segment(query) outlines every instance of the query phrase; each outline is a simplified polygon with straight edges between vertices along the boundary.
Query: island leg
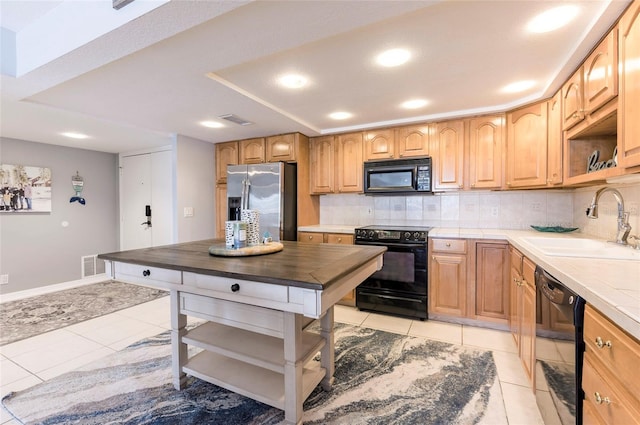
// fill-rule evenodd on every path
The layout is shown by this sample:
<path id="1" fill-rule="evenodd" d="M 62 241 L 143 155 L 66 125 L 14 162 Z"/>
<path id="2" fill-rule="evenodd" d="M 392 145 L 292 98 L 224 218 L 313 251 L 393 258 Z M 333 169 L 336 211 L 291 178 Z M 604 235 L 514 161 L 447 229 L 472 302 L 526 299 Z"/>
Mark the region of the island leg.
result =
<path id="1" fill-rule="evenodd" d="M 172 367 L 173 385 L 178 390 L 185 389 L 187 376 L 183 371 L 183 367 L 186 363 L 188 358 L 187 345 L 181 341 L 186 334 L 187 316 L 180 313 L 180 307 L 179 292 L 176 290 L 170 290 L 171 322 L 171 333 Z"/>
<path id="2" fill-rule="evenodd" d="M 303 364 L 300 358 L 302 355 L 302 316 L 291 312 L 284 312 L 284 358 L 285 362 L 284 371 L 285 403 L 285 423 L 291 425 L 302 424 L 303 404 Z"/>
<path id="3" fill-rule="evenodd" d="M 334 308 L 332 305 L 320 319 L 321 335 L 325 340 L 325 344 L 321 350 L 321 365 L 326 371 L 326 373 L 320 384 L 325 391 L 330 391 L 334 381 L 335 361 L 334 338 Z"/>

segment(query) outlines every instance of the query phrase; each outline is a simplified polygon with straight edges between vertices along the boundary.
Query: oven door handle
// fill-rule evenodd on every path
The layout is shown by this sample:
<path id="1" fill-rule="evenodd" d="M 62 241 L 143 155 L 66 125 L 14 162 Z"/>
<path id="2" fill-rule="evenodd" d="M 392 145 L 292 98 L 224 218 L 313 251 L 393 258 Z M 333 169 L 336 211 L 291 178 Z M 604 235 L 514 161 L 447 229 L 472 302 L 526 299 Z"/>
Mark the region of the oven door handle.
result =
<path id="1" fill-rule="evenodd" d="M 365 245 L 382 246 L 390 248 L 399 248 L 399 250 L 408 252 L 412 251 L 416 249 L 424 248 L 426 246 L 426 242 L 422 243 L 409 243 L 405 244 L 397 243 L 372 242 L 367 242 L 357 241 L 356 240 L 355 245 Z"/>
<path id="2" fill-rule="evenodd" d="M 398 300 L 412 302 L 422 304 L 421 300 L 418 300 L 411 298 L 402 297 L 387 295 L 378 294 L 364 291 L 361 291 L 360 294 L 362 295 L 373 296 L 379 298 L 389 299 L 394 300 Z"/>

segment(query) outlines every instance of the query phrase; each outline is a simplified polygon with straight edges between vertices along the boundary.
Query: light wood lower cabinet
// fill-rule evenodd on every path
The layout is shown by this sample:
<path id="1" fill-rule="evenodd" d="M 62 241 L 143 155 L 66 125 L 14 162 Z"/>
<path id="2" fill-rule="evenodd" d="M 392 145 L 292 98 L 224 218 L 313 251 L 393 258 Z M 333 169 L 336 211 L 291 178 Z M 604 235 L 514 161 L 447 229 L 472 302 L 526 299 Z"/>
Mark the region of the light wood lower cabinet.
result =
<path id="1" fill-rule="evenodd" d="M 582 387 L 585 394 L 583 411 L 585 415 L 585 423 L 622 424 L 640 424 L 640 382 L 637 378 L 637 368 L 640 363 L 640 342 L 622 330 L 605 316 L 588 304 L 585 308 L 584 333 L 585 348 Z"/>
<path id="2" fill-rule="evenodd" d="M 467 310 L 466 306 L 467 264 L 467 241 L 459 239 L 429 239 L 430 262 L 428 275 L 429 279 L 429 315 L 443 314 L 458 317 L 466 317 Z"/>
<path id="3" fill-rule="evenodd" d="M 354 243 L 354 234 L 336 233 L 308 232 L 302 232 L 298 232 L 298 242 L 319 243 L 346 244 L 350 245 Z M 355 288 L 337 303 L 345 305 L 355 306 Z"/>
<path id="4" fill-rule="evenodd" d="M 509 244 L 502 242 L 477 242 L 476 247 L 475 302 L 475 318 L 506 325 L 509 319 Z"/>
<path id="5" fill-rule="evenodd" d="M 535 275 L 535 264 L 511 245 L 510 250 L 510 301 L 509 326 L 517 346 L 519 356 L 526 374 L 533 386 L 534 380 L 535 352 L 536 318 L 536 298 Z"/>

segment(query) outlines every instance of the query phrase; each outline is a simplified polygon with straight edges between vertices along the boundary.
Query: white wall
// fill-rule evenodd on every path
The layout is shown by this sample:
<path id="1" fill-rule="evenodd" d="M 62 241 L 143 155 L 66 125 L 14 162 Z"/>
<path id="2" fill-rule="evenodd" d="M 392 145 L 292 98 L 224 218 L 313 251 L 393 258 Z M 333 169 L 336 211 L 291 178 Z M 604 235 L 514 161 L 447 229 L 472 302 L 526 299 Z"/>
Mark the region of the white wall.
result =
<path id="1" fill-rule="evenodd" d="M 0 274 L 9 274 L 9 284 L 0 286 L 0 293 L 9 293 L 81 279 L 81 256 L 117 251 L 118 247 L 118 160 L 117 155 L 5 138 L 0 138 L 0 162 L 8 164 L 20 164 L 52 168 L 52 213 L 27 213 L 13 212 L 0 214 Z M 75 194 L 70 179 L 77 172 L 84 178 L 83 196 L 86 200 L 86 205 L 68 201 Z M 69 226 L 63 227 L 62 222 L 67 222 Z"/>
<path id="2" fill-rule="evenodd" d="M 176 192 L 177 242 L 185 242 L 211 238 L 215 238 L 215 148 L 214 144 L 179 135 L 176 139 Z M 193 217 L 185 217 L 184 208 L 193 208 Z"/>

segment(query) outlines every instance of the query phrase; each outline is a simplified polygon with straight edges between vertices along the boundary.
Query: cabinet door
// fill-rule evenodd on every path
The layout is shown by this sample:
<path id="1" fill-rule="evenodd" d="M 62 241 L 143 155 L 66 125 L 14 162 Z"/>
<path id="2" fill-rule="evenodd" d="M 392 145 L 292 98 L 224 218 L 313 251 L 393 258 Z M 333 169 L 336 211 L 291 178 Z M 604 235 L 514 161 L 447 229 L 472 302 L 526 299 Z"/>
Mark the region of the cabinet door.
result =
<path id="1" fill-rule="evenodd" d="M 525 257 L 523 261 L 522 301 L 521 318 L 522 325 L 520 339 L 520 357 L 526 373 L 530 381 L 534 383 L 535 351 L 536 319 L 536 301 L 535 272 L 535 265 L 532 261 Z"/>
<path id="2" fill-rule="evenodd" d="M 504 116 L 487 116 L 470 120 L 469 131 L 469 138 L 470 142 L 469 151 L 469 162 L 470 186 L 475 189 L 498 188 L 502 186 L 503 170 L 503 149 L 504 143 L 503 128 Z"/>
<path id="3" fill-rule="evenodd" d="M 587 114 L 591 114 L 599 108 L 618 95 L 618 31 L 615 27 L 597 47 L 585 61 L 583 67 L 584 101 L 584 109 Z"/>
<path id="4" fill-rule="evenodd" d="M 215 193 L 216 226 L 216 238 L 225 238 L 225 223 L 227 220 L 228 213 L 227 202 L 227 188 L 226 184 L 216 184 Z"/>
<path id="5" fill-rule="evenodd" d="M 351 134 L 345 134 L 337 136 L 337 191 L 340 193 L 353 192 L 363 192 L 363 140 L 362 133 L 353 133 Z"/>
<path id="6" fill-rule="evenodd" d="M 618 116 L 621 117 L 621 130 L 622 134 L 618 134 L 619 149 L 618 154 L 619 166 L 628 167 L 640 166 L 640 117 L 640 58 L 640 2 L 636 1 L 632 3 L 621 19 L 619 25 L 620 71 L 620 92 Z"/>
<path id="7" fill-rule="evenodd" d="M 563 183 L 563 141 L 561 103 L 561 93 L 559 92 L 549 101 L 548 131 L 547 173 L 547 183 L 549 186 L 560 185 Z"/>
<path id="8" fill-rule="evenodd" d="M 467 264 L 466 255 L 433 253 L 430 265 L 429 275 L 431 283 L 429 297 L 429 311 L 435 313 L 440 313 L 460 317 L 466 316 L 466 290 L 465 290 L 467 274 L 466 270 Z"/>
<path id="9" fill-rule="evenodd" d="M 520 319 L 521 315 L 522 297 L 522 292 L 521 288 L 522 282 L 522 267 L 523 255 L 517 249 L 512 246 L 509 246 L 510 262 L 510 300 L 509 323 L 510 330 L 518 348 L 520 345 L 521 323 Z"/>
<path id="10" fill-rule="evenodd" d="M 398 158 L 410 157 L 429 156 L 429 127 L 427 123 L 422 125 L 416 125 L 397 128 L 395 130 L 395 138 L 397 154 Z"/>
<path id="11" fill-rule="evenodd" d="M 509 279 L 509 271 L 510 273 L 508 244 L 504 243 L 483 243 L 476 243 L 476 294 L 475 315 L 479 318 L 486 319 L 493 322 L 506 324 L 509 319 L 510 292 Z"/>
<path id="12" fill-rule="evenodd" d="M 215 145 L 216 163 L 216 183 L 225 184 L 227 180 L 227 165 L 238 165 L 238 142 L 226 142 L 224 143 L 219 143 Z"/>
<path id="13" fill-rule="evenodd" d="M 583 69 L 581 66 L 572 77 L 563 85 L 562 92 L 563 125 L 563 129 L 566 130 L 584 119 L 583 92 Z"/>
<path id="14" fill-rule="evenodd" d="M 507 116 L 507 187 L 512 188 L 542 186 L 546 184 L 547 142 L 547 102 L 542 102 L 510 112 Z"/>
<path id="15" fill-rule="evenodd" d="M 273 136 L 266 138 L 266 162 L 275 162 L 282 161 L 286 162 L 291 161 L 296 161 L 296 134 L 287 134 L 283 135 Z"/>
<path id="16" fill-rule="evenodd" d="M 394 133 L 394 129 L 385 129 L 381 130 L 369 131 L 365 133 L 364 143 L 365 155 L 365 160 L 390 159 L 394 157 L 394 150 L 395 146 Z"/>
<path id="17" fill-rule="evenodd" d="M 250 164 L 265 163 L 265 138 L 255 138 L 253 139 L 240 140 L 239 145 L 239 159 L 241 164 Z"/>
<path id="18" fill-rule="evenodd" d="M 325 194 L 334 192 L 335 168 L 335 148 L 333 136 L 324 136 L 309 139 L 310 147 L 310 194 Z"/>
<path id="19" fill-rule="evenodd" d="M 464 145 L 464 123 L 461 119 L 437 124 L 436 123 L 432 148 L 433 156 L 433 188 L 437 190 L 448 189 L 459 189 L 463 187 Z"/>

